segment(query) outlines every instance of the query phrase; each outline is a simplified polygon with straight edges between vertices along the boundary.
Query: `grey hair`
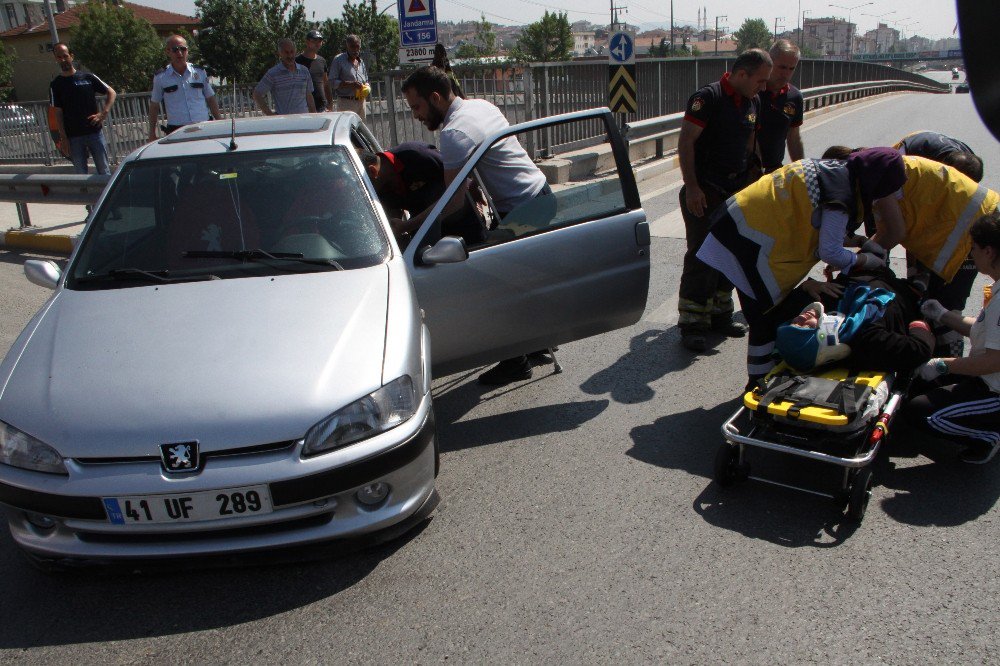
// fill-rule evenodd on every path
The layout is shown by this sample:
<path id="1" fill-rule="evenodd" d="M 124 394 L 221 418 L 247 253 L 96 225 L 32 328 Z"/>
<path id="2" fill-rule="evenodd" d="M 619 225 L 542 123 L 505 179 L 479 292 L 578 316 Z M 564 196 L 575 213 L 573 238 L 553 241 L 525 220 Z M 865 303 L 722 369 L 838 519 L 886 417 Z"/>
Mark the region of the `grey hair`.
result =
<path id="1" fill-rule="evenodd" d="M 773 58 L 782 55 L 790 55 L 799 58 L 801 54 L 800 48 L 789 40 L 785 39 L 778 39 L 771 47 L 768 54 Z"/>
<path id="2" fill-rule="evenodd" d="M 359 35 L 351 33 L 347 35 L 345 39 L 345 43 L 356 43 L 360 45 L 361 41 Z"/>
<path id="3" fill-rule="evenodd" d="M 285 38 L 279 39 L 276 43 L 276 50 L 281 52 L 283 45 L 290 44 L 294 48 L 296 48 L 295 42 L 290 38 Z"/>

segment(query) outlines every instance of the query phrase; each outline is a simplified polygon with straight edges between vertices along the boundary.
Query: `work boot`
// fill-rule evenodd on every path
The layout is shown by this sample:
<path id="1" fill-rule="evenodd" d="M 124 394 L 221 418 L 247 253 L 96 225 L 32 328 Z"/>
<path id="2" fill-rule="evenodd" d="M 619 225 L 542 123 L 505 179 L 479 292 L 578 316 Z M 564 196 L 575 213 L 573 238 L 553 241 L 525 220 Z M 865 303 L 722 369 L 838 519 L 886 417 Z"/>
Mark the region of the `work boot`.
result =
<path id="1" fill-rule="evenodd" d="M 478 376 L 479 384 L 499 386 L 532 378 L 532 366 L 527 357 L 523 355 L 502 361 L 491 369 Z"/>
<path id="2" fill-rule="evenodd" d="M 688 350 L 698 353 L 706 351 L 707 347 L 707 343 L 704 331 L 697 329 L 686 328 L 681 330 L 681 344 Z"/>
<path id="3" fill-rule="evenodd" d="M 748 330 L 747 325 L 735 319 L 731 313 L 726 314 L 713 315 L 711 319 L 711 324 L 712 330 L 723 334 L 729 337 L 737 338 L 746 337 Z"/>

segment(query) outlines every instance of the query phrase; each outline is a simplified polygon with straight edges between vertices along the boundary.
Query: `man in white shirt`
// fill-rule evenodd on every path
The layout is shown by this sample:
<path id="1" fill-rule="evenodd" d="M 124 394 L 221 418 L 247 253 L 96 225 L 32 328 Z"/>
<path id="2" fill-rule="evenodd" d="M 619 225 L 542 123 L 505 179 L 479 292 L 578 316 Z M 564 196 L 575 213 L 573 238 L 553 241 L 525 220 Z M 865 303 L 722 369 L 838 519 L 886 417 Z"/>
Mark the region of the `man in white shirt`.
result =
<path id="1" fill-rule="evenodd" d="M 168 134 L 185 125 L 201 122 L 209 120 L 209 111 L 215 120 L 223 117 L 206 71 L 187 63 L 188 47 L 186 40 L 179 35 L 172 35 L 165 41 L 165 48 L 170 64 L 163 70 L 154 76 L 152 93 L 148 111 L 149 123 L 148 139 L 154 142 L 157 138 L 157 125 L 161 104 L 165 106 Z"/>
<path id="2" fill-rule="evenodd" d="M 454 95 L 450 77 L 437 67 L 423 67 L 411 74 L 402 84 L 402 92 L 415 118 L 432 131 L 440 129 L 439 147 L 443 162 L 445 188 L 449 186 L 475 150 L 491 135 L 510 126 L 507 120 L 496 106 L 484 100 L 459 98 Z M 552 194 L 545 178 L 515 137 L 510 136 L 494 144 L 476 164 L 476 169 L 501 218 L 516 208 L 540 195 Z M 502 362 L 479 377 L 482 384 L 497 385 L 530 378 L 532 374 L 532 364 L 525 355 Z M 396 233 L 415 230 L 424 222 L 431 208 L 397 225 Z M 468 183 L 464 183 L 446 206 L 442 216 L 456 212 L 462 207 Z M 533 357 L 545 352 L 534 352 Z"/>

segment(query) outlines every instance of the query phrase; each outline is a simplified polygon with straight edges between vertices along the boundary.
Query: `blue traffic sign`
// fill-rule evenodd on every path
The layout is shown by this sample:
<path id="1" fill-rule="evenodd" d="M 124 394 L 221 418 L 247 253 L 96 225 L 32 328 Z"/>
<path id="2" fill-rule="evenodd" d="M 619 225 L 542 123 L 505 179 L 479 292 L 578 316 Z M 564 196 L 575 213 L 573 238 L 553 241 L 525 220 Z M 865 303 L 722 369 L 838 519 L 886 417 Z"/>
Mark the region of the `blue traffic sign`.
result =
<path id="1" fill-rule="evenodd" d="M 397 0 L 399 15 L 400 40 L 402 46 L 432 45 L 437 43 L 436 17 L 436 9 L 434 0 Z"/>
<path id="2" fill-rule="evenodd" d="M 632 36 L 626 32 L 616 32 L 611 38 L 609 44 L 609 56 L 612 63 L 629 64 L 634 61 L 634 44 Z"/>

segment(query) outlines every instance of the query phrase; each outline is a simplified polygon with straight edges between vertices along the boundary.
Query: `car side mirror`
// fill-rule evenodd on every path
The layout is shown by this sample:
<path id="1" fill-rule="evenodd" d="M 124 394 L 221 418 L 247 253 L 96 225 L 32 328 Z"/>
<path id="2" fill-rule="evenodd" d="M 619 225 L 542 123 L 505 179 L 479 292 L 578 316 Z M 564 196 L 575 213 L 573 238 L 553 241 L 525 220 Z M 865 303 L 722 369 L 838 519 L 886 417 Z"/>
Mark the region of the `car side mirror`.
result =
<path id="1" fill-rule="evenodd" d="M 57 286 L 62 274 L 61 270 L 55 262 L 48 260 L 27 260 L 23 266 L 24 273 L 29 282 L 50 289 L 54 290 Z"/>
<path id="2" fill-rule="evenodd" d="M 455 263 L 459 263 L 467 260 L 469 255 L 465 245 L 464 239 L 456 236 L 445 236 L 432 246 L 424 249 L 420 255 L 422 263 L 430 265 L 436 264 Z"/>

